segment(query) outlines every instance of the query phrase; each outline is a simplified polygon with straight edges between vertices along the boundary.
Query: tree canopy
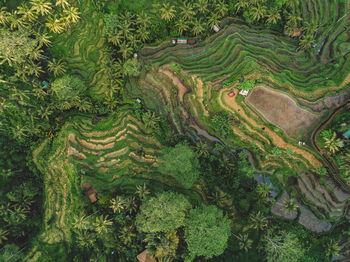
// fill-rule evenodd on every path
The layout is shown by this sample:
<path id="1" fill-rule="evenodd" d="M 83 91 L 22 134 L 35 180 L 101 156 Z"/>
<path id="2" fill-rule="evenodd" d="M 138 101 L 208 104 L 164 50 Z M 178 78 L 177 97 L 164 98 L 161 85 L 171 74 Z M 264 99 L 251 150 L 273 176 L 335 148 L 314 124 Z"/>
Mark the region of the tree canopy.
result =
<path id="1" fill-rule="evenodd" d="M 178 182 L 186 188 L 190 188 L 199 177 L 199 162 L 196 155 L 187 145 L 183 144 L 178 144 L 174 147 L 165 149 L 164 155 L 160 157 L 158 162 L 159 164 L 159 171 L 164 174 L 168 174 L 171 173 L 175 175 Z"/>
<path id="2" fill-rule="evenodd" d="M 140 207 L 140 211 L 136 217 L 136 225 L 139 231 L 152 233 L 159 232 L 169 232 L 174 230 L 184 225 L 185 221 L 186 212 L 191 208 L 191 205 L 187 199 L 183 195 L 172 192 L 163 192 L 154 197 L 144 200 Z"/>
<path id="3" fill-rule="evenodd" d="M 199 256 L 203 256 L 206 258 L 212 258 L 213 256 L 217 256 L 223 253 L 227 246 L 228 239 L 231 234 L 229 219 L 225 216 L 223 216 L 223 211 L 212 205 L 207 206 L 203 205 L 190 211 L 188 219 L 186 220 L 185 233 L 185 240 L 191 255 Z"/>

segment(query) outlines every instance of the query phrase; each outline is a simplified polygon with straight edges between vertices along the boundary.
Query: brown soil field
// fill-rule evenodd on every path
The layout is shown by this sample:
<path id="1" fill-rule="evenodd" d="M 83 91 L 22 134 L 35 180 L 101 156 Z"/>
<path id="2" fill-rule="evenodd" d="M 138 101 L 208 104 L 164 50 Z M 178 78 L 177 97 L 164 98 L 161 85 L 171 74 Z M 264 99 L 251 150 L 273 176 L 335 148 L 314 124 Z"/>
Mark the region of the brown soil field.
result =
<path id="1" fill-rule="evenodd" d="M 319 120 L 321 116 L 313 113 L 305 109 L 300 108 L 292 98 L 287 95 L 267 88 L 262 86 L 258 86 L 253 89 L 251 93 L 248 97 L 246 101 L 262 114 L 268 121 L 282 129 L 291 137 L 296 137 L 300 131 L 302 131 L 306 128 L 311 126 L 314 123 Z"/>

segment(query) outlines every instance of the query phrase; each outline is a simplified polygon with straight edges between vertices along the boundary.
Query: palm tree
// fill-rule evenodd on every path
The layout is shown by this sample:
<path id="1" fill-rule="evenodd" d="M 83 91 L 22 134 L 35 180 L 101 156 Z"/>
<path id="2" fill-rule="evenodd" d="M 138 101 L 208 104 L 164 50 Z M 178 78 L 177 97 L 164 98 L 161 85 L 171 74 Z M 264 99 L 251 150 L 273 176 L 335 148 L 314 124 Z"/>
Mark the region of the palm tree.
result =
<path id="1" fill-rule="evenodd" d="M 142 10 L 140 14 L 137 14 L 137 23 L 142 27 L 143 27 L 147 28 L 151 22 L 151 20 L 150 16 L 148 16 L 145 12 L 144 14 L 144 10 L 143 12 Z"/>
<path id="2" fill-rule="evenodd" d="M 189 27 L 187 22 L 182 18 L 181 18 L 177 19 L 177 20 L 175 24 L 176 29 L 177 27 L 177 32 L 180 34 L 178 35 L 182 35 L 184 31 L 188 30 Z"/>
<path id="3" fill-rule="evenodd" d="M 50 16 L 46 23 L 45 24 L 50 31 L 54 33 L 59 33 L 63 32 L 64 28 L 64 24 L 61 19 L 58 19 L 55 14 L 55 16 Z"/>
<path id="4" fill-rule="evenodd" d="M 41 49 L 39 48 L 41 47 L 37 47 L 37 48 L 33 50 L 29 57 L 31 58 L 29 59 L 37 60 L 41 59 L 43 57 L 41 53 L 43 53 L 43 50 Z"/>
<path id="5" fill-rule="evenodd" d="M 55 6 L 60 6 L 64 9 L 67 9 L 70 5 L 68 1 L 66 0 L 56 0 L 56 2 Z"/>
<path id="6" fill-rule="evenodd" d="M 269 196 L 270 190 L 270 189 L 269 185 L 265 183 L 263 183 L 259 184 L 256 188 L 256 191 L 259 196 L 264 199 L 265 199 Z"/>
<path id="7" fill-rule="evenodd" d="M 259 5 L 251 7 L 250 12 L 254 21 L 259 21 L 264 18 L 265 18 L 267 13 L 267 9 L 265 5 L 257 4 Z"/>
<path id="8" fill-rule="evenodd" d="M 143 186 L 139 185 L 136 186 L 136 190 L 135 194 L 138 195 L 138 196 L 141 200 L 145 198 L 146 196 L 150 194 L 150 192 L 147 188 L 145 183 L 144 182 Z"/>
<path id="9" fill-rule="evenodd" d="M 129 214 L 132 214 L 137 211 L 137 206 L 135 197 L 131 197 L 131 196 L 127 198 L 126 197 L 125 207 Z"/>
<path id="10" fill-rule="evenodd" d="M 44 118 L 48 120 L 49 120 L 49 116 L 52 115 L 53 111 L 52 111 L 50 106 L 48 106 L 44 107 L 40 105 L 40 109 L 38 110 L 38 114 L 40 118 Z"/>
<path id="11" fill-rule="evenodd" d="M 241 8 L 244 9 L 250 6 L 250 2 L 246 0 L 239 0 L 235 5 L 236 10 L 237 8 L 236 13 L 238 13 Z"/>
<path id="12" fill-rule="evenodd" d="M 8 24 L 6 23 L 10 22 L 11 18 L 11 13 L 7 11 L 6 12 L 6 7 L 2 7 L 0 10 L 0 24 L 3 25 Z"/>
<path id="13" fill-rule="evenodd" d="M 218 25 L 220 21 L 219 19 L 220 19 L 219 15 L 217 14 L 218 13 L 212 12 L 208 20 L 208 23 L 211 29 L 212 27 L 213 29 L 214 25 Z"/>
<path id="14" fill-rule="evenodd" d="M 228 5 L 224 2 L 226 1 L 220 0 L 216 3 L 215 4 L 215 12 L 219 14 L 220 14 L 221 17 L 223 17 L 227 14 L 228 10 Z"/>
<path id="15" fill-rule="evenodd" d="M 122 32 L 117 32 L 119 33 L 114 33 L 108 37 L 108 41 L 112 43 L 116 46 L 119 46 L 122 42 L 124 38 Z"/>
<path id="16" fill-rule="evenodd" d="M 40 47 L 44 46 L 42 45 L 49 46 L 51 42 L 50 40 L 51 36 L 50 36 L 45 32 L 38 32 L 36 35 L 39 42 L 39 47 Z"/>
<path id="17" fill-rule="evenodd" d="M 208 0 L 199 0 L 194 3 L 194 7 L 201 13 L 203 14 L 207 13 L 208 9 Z"/>
<path id="18" fill-rule="evenodd" d="M 250 227 L 255 229 L 258 230 L 264 230 L 266 228 L 267 224 L 267 220 L 265 216 L 259 211 L 255 213 L 249 215 L 250 225 Z"/>
<path id="19" fill-rule="evenodd" d="M 9 128 L 11 129 L 11 131 L 12 135 L 15 140 L 19 140 L 20 141 L 24 138 L 28 136 L 29 129 L 27 127 L 23 126 L 15 125 L 17 126 Z"/>
<path id="20" fill-rule="evenodd" d="M 80 112 L 90 112 L 93 108 L 92 104 L 88 99 L 84 98 L 85 99 L 81 99 L 77 104 L 76 102 L 75 106 Z"/>
<path id="21" fill-rule="evenodd" d="M 186 22 L 187 20 L 192 21 L 193 17 L 195 14 L 194 9 L 193 11 L 193 6 L 192 4 L 187 2 L 188 1 L 184 1 L 182 5 L 180 7 L 182 19 L 183 18 Z"/>
<path id="22" fill-rule="evenodd" d="M 160 9 L 161 17 L 162 20 L 170 21 L 171 19 L 175 17 L 175 13 L 176 11 L 174 6 L 169 3 L 163 3 Z"/>
<path id="23" fill-rule="evenodd" d="M 330 239 L 326 246 L 326 253 L 329 258 L 333 257 L 331 256 L 336 256 L 340 254 L 341 248 L 337 242 L 333 239 Z"/>
<path id="24" fill-rule="evenodd" d="M 41 73 L 45 72 L 43 71 L 41 66 L 40 63 L 35 63 L 31 61 L 31 62 L 26 65 L 23 69 L 28 75 L 36 75 L 34 76 L 39 77 Z"/>
<path id="25" fill-rule="evenodd" d="M 29 8 L 27 4 L 25 3 L 17 7 L 17 10 L 15 12 L 16 14 L 21 15 L 23 20 L 30 23 L 34 21 L 34 20 L 38 18 L 38 17 L 33 8 Z"/>
<path id="26" fill-rule="evenodd" d="M 283 209 L 286 213 L 291 214 L 296 211 L 299 206 L 296 202 L 295 204 L 295 199 L 293 198 L 289 198 L 291 199 L 284 199 L 283 204 L 282 211 Z"/>
<path id="27" fill-rule="evenodd" d="M 113 224 L 112 221 L 108 220 L 108 215 L 105 216 L 105 218 L 102 214 L 101 216 L 96 216 L 95 220 L 92 224 L 94 227 L 96 232 L 99 234 L 107 233 L 109 231 L 109 227 Z"/>
<path id="28" fill-rule="evenodd" d="M 193 34 L 197 36 L 198 35 L 200 34 L 205 30 L 202 24 L 202 21 L 197 19 L 196 18 L 193 22 L 192 30 Z"/>
<path id="29" fill-rule="evenodd" d="M 148 111 L 142 114 L 142 120 L 145 125 L 146 128 L 158 129 L 159 127 L 160 117 L 157 117 L 154 112 Z"/>
<path id="30" fill-rule="evenodd" d="M 48 63 L 48 70 L 53 73 L 55 77 L 62 75 L 66 72 L 66 63 L 61 60 L 62 59 L 56 60 L 54 57 L 51 62 L 50 60 Z"/>
<path id="31" fill-rule="evenodd" d="M 49 2 L 45 2 L 45 0 L 31 0 L 30 2 L 32 6 L 33 10 L 37 12 L 37 14 L 41 13 L 41 16 L 43 16 L 50 13 L 51 7 L 51 3 Z"/>
<path id="32" fill-rule="evenodd" d="M 303 30 L 305 30 L 307 34 L 312 34 L 313 36 L 316 32 L 317 33 L 319 26 L 314 23 L 305 22 L 303 26 Z"/>
<path id="33" fill-rule="evenodd" d="M 4 242 L 5 241 L 7 240 L 8 231 L 3 229 L 0 229 L 0 244 L 1 246 Z"/>
<path id="34" fill-rule="evenodd" d="M 145 27 L 141 26 L 142 27 L 138 28 L 137 33 L 140 40 L 145 43 L 148 39 L 149 41 L 149 37 L 150 33 L 149 30 Z"/>
<path id="35" fill-rule="evenodd" d="M 70 23 L 74 23 L 73 24 L 77 23 L 80 18 L 80 13 L 76 7 L 71 6 L 68 8 L 63 10 L 64 15 L 66 15 L 65 20 Z"/>
<path id="36" fill-rule="evenodd" d="M 121 45 L 119 47 L 119 53 L 121 53 L 124 60 L 130 55 L 132 54 L 132 50 L 133 50 L 126 41 L 123 41 Z"/>
<path id="37" fill-rule="evenodd" d="M 95 247 L 96 237 L 96 233 L 93 233 L 85 230 L 83 231 L 77 231 L 77 237 L 76 235 L 78 245 L 83 248 L 90 250 L 94 248 Z"/>
<path id="38" fill-rule="evenodd" d="M 80 215 L 75 215 L 73 218 L 73 227 L 78 230 L 85 230 L 89 229 L 91 225 L 90 224 L 90 220 L 82 213 L 78 214 Z"/>
<path id="39" fill-rule="evenodd" d="M 343 141 L 340 139 L 336 139 L 336 132 L 333 132 L 333 136 L 329 139 L 330 138 L 324 138 L 324 147 L 330 151 L 333 154 L 338 151 L 339 151 L 340 147 L 344 146 L 343 145 Z"/>
<path id="40" fill-rule="evenodd" d="M 194 150 L 198 157 L 202 157 L 202 156 L 206 158 L 209 157 L 209 147 L 204 143 L 200 142 L 198 143 L 197 143 L 194 149 Z"/>
<path id="41" fill-rule="evenodd" d="M 276 9 L 278 8 L 274 8 L 270 10 L 269 10 L 267 15 L 267 19 L 266 21 L 270 24 L 275 24 L 279 22 L 277 21 L 281 20 L 281 17 L 280 10 Z"/>
<path id="42" fill-rule="evenodd" d="M 244 250 L 246 253 L 251 247 L 253 242 L 250 238 L 249 240 L 249 235 L 247 234 L 238 234 L 238 236 L 234 234 L 234 235 L 237 239 L 239 242 L 239 246 L 240 250 Z"/>
<path id="43" fill-rule="evenodd" d="M 11 30 L 20 29 L 22 29 L 25 25 L 24 21 L 21 19 L 15 14 L 16 15 L 11 16 L 10 21 L 11 21 L 10 26 Z"/>
<path id="44" fill-rule="evenodd" d="M 342 172 L 342 176 L 347 179 L 349 179 L 350 177 L 350 149 L 347 149 L 341 157 L 340 169 Z"/>
<path id="45" fill-rule="evenodd" d="M 113 211 L 114 213 L 118 212 L 119 213 L 124 209 L 125 205 L 125 200 L 120 196 L 116 196 L 116 197 L 110 200 L 111 205 L 110 207 Z"/>
<path id="46" fill-rule="evenodd" d="M 128 41 L 134 49 L 136 48 L 141 41 L 140 40 L 137 36 L 138 35 L 130 34 L 132 35 L 128 36 L 128 40 L 127 38 Z"/>
<path id="47" fill-rule="evenodd" d="M 289 13 L 287 17 L 287 24 L 288 24 L 292 26 L 297 27 L 298 25 L 298 21 L 301 21 L 302 19 L 296 15 L 294 14 Z"/>
<path id="48" fill-rule="evenodd" d="M 311 34 L 307 34 L 303 35 L 301 40 L 299 42 L 299 46 L 304 50 L 308 50 L 312 48 L 315 41 L 314 38 L 315 37 Z"/>

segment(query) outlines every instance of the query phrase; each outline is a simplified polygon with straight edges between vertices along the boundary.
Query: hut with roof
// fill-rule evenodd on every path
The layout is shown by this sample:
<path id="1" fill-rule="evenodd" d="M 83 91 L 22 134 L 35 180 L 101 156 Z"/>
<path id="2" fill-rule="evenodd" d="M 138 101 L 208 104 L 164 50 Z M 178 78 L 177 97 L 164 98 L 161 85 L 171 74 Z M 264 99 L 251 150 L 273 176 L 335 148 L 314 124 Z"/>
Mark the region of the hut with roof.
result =
<path id="1" fill-rule="evenodd" d="M 155 258 L 154 258 L 148 254 L 147 249 L 145 250 L 138 255 L 137 258 L 139 262 L 157 262 Z"/>

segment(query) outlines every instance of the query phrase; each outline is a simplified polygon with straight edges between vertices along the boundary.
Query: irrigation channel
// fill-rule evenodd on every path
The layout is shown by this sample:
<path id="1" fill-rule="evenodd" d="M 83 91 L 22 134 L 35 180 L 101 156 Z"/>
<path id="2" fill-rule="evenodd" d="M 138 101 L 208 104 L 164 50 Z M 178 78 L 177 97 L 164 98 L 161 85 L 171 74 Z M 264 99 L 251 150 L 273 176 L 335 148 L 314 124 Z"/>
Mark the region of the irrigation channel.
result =
<path id="1" fill-rule="evenodd" d="M 320 155 L 325 161 L 328 165 L 328 169 L 332 169 L 327 171 L 330 173 L 333 173 L 333 177 L 345 192 L 350 193 L 350 186 L 346 184 L 340 176 L 338 168 L 334 163 L 327 153 L 322 152 L 317 144 L 317 140 L 316 142 L 317 137 L 322 130 L 328 125 L 335 116 L 337 114 L 345 110 L 350 108 L 350 101 L 347 101 L 347 102 L 340 106 L 336 108 L 332 114 L 316 129 L 313 131 L 311 139 L 314 147 Z"/>

